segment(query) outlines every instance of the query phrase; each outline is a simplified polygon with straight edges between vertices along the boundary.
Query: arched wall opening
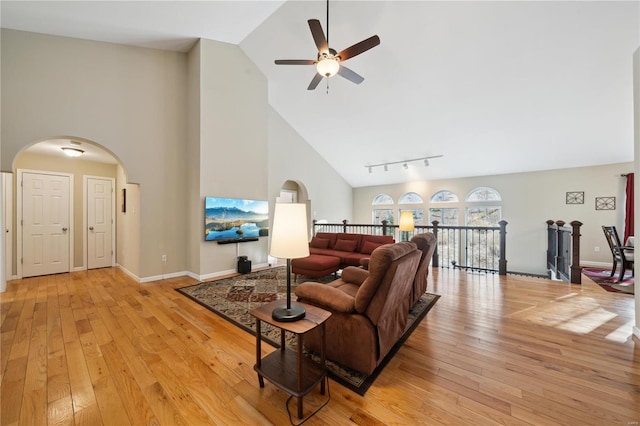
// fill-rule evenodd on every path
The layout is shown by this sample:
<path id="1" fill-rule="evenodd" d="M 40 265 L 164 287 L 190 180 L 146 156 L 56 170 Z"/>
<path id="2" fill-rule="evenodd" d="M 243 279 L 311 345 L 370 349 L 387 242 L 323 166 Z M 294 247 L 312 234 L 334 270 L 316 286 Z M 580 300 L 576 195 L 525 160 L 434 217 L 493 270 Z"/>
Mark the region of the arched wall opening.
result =
<path id="1" fill-rule="evenodd" d="M 24 199 L 21 176 L 56 175 L 68 176 L 70 180 L 69 223 L 68 227 L 69 243 L 68 272 L 94 268 L 119 265 L 125 269 L 139 270 L 140 225 L 137 213 L 139 209 L 139 185 L 128 183 L 127 170 L 117 155 L 99 143 L 81 137 L 71 136 L 56 136 L 39 139 L 21 149 L 12 160 L 12 185 L 8 189 L 11 193 L 8 198 L 12 206 L 4 206 L 5 216 L 10 216 L 8 221 L 11 225 L 4 245 L 5 279 L 23 278 L 23 261 L 26 250 L 30 250 L 32 246 L 23 244 Z M 93 226 L 96 213 L 94 207 L 103 203 L 102 198 L 96 203 L 95 193 L 89 189 L 96 183 L 105 184 L 104 188 L 111 192 L 110 196 L 104 197 L 108 202 L 109 217 L 99 217 L 112 223 L 108 235 L 109 241 L 95 250 L 95 241 L 101 241 L 103 229 Z M 79 157 L 67 157 L 61 148 L 72 148 L 82 152 Z M 96 253 L 102 258 L 100 263 L 94 262 Z M 100 247 L 105 247 L 108 252 L 100 253 Z M 93 201 L 89 204 L 89 195 Z"/>

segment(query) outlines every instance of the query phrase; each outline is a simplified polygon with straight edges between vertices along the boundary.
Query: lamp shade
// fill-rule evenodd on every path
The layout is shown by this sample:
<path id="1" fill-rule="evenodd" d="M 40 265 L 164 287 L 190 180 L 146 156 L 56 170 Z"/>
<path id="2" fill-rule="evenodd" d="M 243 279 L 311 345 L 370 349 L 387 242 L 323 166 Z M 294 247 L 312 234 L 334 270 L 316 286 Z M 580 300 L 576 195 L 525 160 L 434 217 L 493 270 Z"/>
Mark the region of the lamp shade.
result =
<path id="1" fill-rule="evenodd" d="M 413 212 L 409 211 L 402 211 L 400 217 L 399 230 L 402 231 L 407 231 L 409 232 L 414 231 L 415 227 L 414 223 Z"/>
<path id="2" fill-rule="evenodd" d="M 270 255 L 277 258 L 282 258 L 291 259 L 305 257 L 309 255 L 306 204 L 286 203 L 276 203 L 273 224 Z"/>

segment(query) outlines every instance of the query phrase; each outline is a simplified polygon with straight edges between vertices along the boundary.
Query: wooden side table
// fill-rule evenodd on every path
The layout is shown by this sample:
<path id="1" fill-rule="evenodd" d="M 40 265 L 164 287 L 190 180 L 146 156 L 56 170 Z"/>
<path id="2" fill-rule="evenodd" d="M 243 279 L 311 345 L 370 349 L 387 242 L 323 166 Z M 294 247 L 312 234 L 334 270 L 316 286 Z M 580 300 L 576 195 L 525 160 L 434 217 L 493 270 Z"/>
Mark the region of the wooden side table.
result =
<path id="1" fill-rule="evenodd" d="M 316 385 L 321 384 L 321 394 L 325 394 L 325 381 L 327 373 L 325 361 L 325 323 L 332 313 L 318 307 L 302 303 L 295 303 L 304 306 L 306 313 L 305 318 L 294 322 L 279 322 L 273 319 L 271 315 L 274 308 L 283 305 L 284 300 L 277 300 L 258 307 L 250 312 L 256 319 L 256 364 L 253 369 L 258 373 L 260 387 L 264 387 L 264 377 L 284 391 L 298 398 L 298 418 L 303 418 L 303 396 L 310 392 Z M 261 321 L 281 329 L 280 349 L 273 352 L 262 359 L 261 354 Z M 321 364 L 303 356 L 303 335 L 312 330 L 320 326 L 321 338 Z M 285 347 L 285 330 L 295 334 L 297 339 L 297 352 Z"/>

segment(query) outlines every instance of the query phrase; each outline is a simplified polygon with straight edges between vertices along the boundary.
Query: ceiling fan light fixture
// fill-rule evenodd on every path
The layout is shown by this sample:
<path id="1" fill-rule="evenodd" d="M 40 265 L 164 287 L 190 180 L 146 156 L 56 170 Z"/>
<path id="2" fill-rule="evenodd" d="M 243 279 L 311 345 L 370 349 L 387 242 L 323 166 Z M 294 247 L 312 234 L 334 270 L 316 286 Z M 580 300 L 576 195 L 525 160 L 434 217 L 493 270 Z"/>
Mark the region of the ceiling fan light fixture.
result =
<path id="1" fill-rule="evenodd" d="M 340 67 L 340 65 L 337 59 L 330 57 L 325 57 L 317 62 L 316 67 L 319 74 L 328 78 L 331 77 L 337 73 Z"/>
<path id="2" fill-rule="evenodd" d="M 66 155 L 70 157 L 77 157 L 81 156 L 84 152 L 83 150 L 77 148 L 69 147 L 63 147 L 61 148 Z"/>

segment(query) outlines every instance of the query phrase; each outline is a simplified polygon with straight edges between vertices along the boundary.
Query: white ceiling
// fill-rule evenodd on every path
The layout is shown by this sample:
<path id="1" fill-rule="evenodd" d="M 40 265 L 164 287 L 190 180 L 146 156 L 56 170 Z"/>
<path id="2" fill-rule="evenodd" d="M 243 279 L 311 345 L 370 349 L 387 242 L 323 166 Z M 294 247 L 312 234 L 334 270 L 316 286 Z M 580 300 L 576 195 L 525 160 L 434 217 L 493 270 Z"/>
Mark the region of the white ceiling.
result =
<path id="1" fill-rule="evenodd" d="M 640 46 L 640 2 L 522 1 L 501 2 L 415 1 L 330 1 L 330 45 L 338 51 L 377 33 L 382 44 L 344 64 L 366 78 L 360 86 L 335 76 L 314 91 L 305 90 L 315 72 L 312 66 L 276 66 L 273 59 L 315 59 L 316 51 L 306 20 L 318 18 L 326 30 L 326 3 L 322 1 L 181 1 L 175 2 L 1 1 L 1 24 L 7 28 L 186 52 L 199 37 L 238 44 L 268 77 L 270 105 L 354 187 L 410 181 L 540 170 L 633 161 L 633 121 L 632 52 Z M 370 175 L 365 165 L 443 154 L 427 167 L 417 161 L 404 170 L 401 165 L 390 166 L 388 173 L 377 167 Z"/>

